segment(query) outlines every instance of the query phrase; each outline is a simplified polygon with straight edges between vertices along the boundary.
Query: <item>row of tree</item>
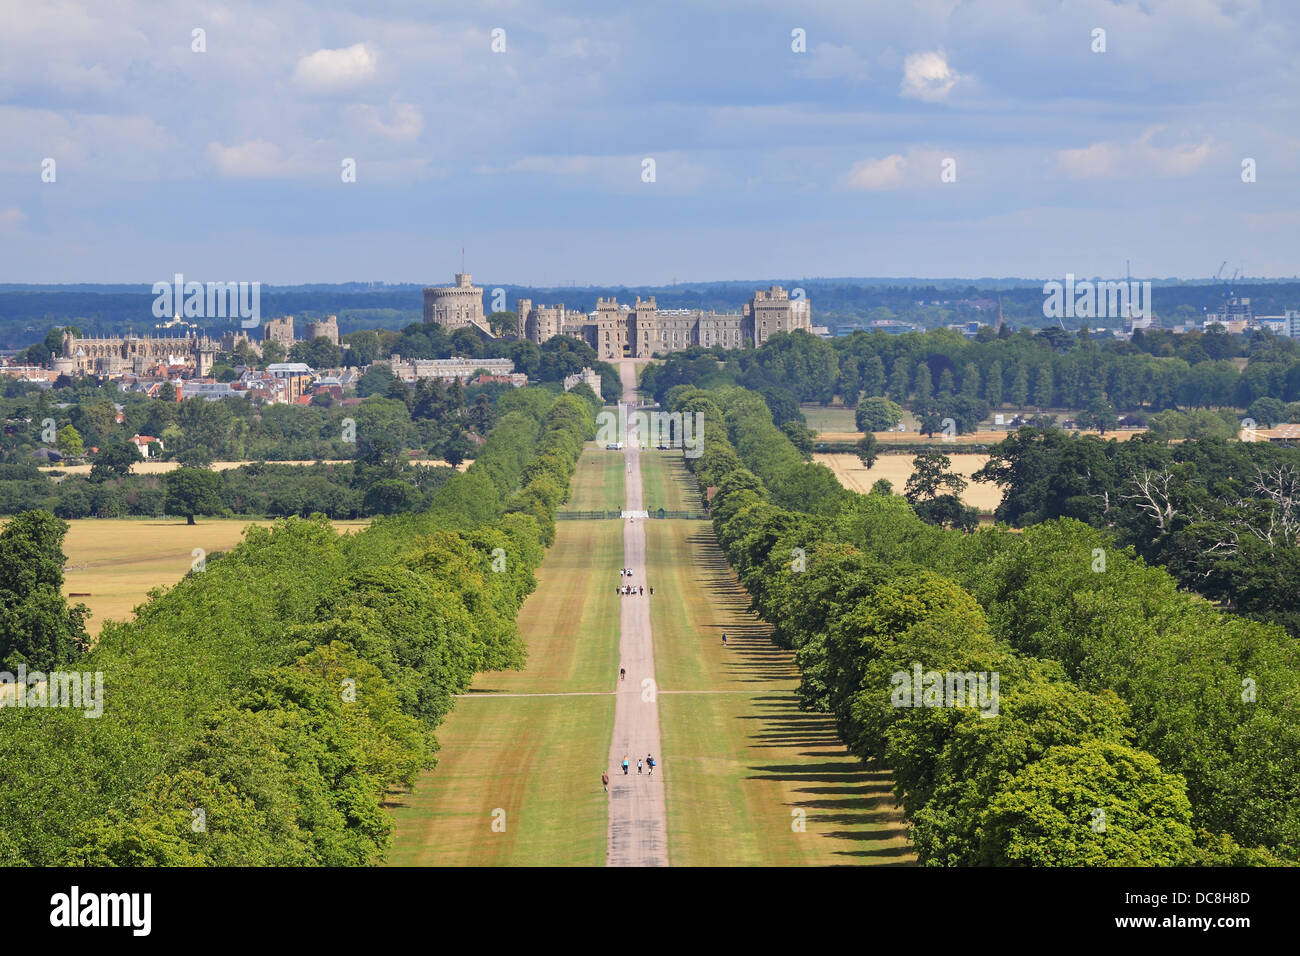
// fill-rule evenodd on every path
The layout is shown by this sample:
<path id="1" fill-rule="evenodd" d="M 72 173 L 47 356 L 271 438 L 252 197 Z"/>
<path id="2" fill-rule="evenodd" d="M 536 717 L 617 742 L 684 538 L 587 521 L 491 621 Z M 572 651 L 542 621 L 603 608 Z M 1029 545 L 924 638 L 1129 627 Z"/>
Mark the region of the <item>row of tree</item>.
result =
<path id="1" fill-rule="evenodd" d="M 781 490 L 782 474 L 763 477 L 743 448 L 751 437 L 728 430 L 733 405 L 750 407 L 752 401 L 729 391 L 682 388 L 670 393 L 670 407 L 707 415 L 703 455 L 687 462 L 712 497 L 717 538 L 780 644 L 796 650 L 803 707 L 833 713 L 848 749 L 869 764 L 891 768 L 919 858 L 929 865 L 1125 865 L 1273 863 L 1300 857 L 1300 724 L 1294 706 L 1300 692 L 1297 647 L 1280 629 L 1224 614 L 1180 591 L 1167 573 L 1118 548 L 1106 534 L 1072 521 L 1051 521 L 1019 534 L 991 529 L 973 534 L 947 531 L 919 519 L 903 498 L 890 494 L 851 495 L 833 512 Z M 992 683 L 991 694 L 962 706 L 961 692 Z"/>
<path id="2" fill-rule="evenodd" d="M 853 408 L 861 396 L 878 396 L 924 408 L 935 402 L 985 403 L 986 408 L 1086 409 L 1103 400 L 1119 411 L 1228 406 L 1245 409 L 1263 397 L 1283 403 L 1300 401 L 1300 343 L 1261 331 L 1248 340 L 1219 333 L 1154 333 L 1127 340 L 1098 341 L 1052 329 L 968 338 L 950 329 L 921 333 L 858 332 L 828 341 L 802 331 L 775 334 L 757 350 L 690 349 L 648 369 L 643 384 L 661 402 L 671 387 L 684 383 L 706 387 L 736 383 L 763 393 L 781 424 L 780 401 L 829 403 L 836 399 Z M 1248 352 L 1244 369 L 1234 360 L 1243 348 Z"/>
<path id="3" fill-rule="evenodd" d="M 1169 444 L 1146 434 L 1121 442 L 1068 434 L 1059 430 L 1023 428 L 990 449 L 990 461 L 973 477 L 999 485 L 1004 495 L 994 517 L 1020 528 L 1056 518 L 1073 518 L 1111 533 L 1119 544 L 1131 547 L 1147 561 L 1164 567 L 1181 584 L 1250 617 L 1280 623 L 1300 637 L 1300 613 L 1293 598 L 1300 584 L 1300 449 L 1266 442 L 1200 438 Z"/>
<path id="4" fill-rule="evenodd" d="M 553 508 L 563 499 L 583 441 L 594 434 L 594 401 L 524 388 L 502 399 L 498 423 L 472 467 L 443 484 L 427 513 L 378 520 L 362 534 L 337 535 L 322 517 L 249 529 L 241 545 L 197 568 L 172 590 L 154 593 L 131 623 L 106 623 L 95 647 L 83 656 L 57 655 L 43 664 L 104 674 L 103 715 L 95 720 L 67 708 L 0 709 L 0 744 L 8 770 L 0 779 L 0 861 L 7 865 L 364 865 L 383 857 L 392 828 L 381 803 L 393 789 L 409 786 L 435 758 L 434 729 L 479 670 L 519 666 L 526 655 L 513 621 L 553 532 Z M 42 553 L 49 568 L 44 591 L 61 585 L 59 534 L 38 528 L 26 537 L 25 549 Z M 0 541 L 0 585 L 40 593 L 21 569 L 11 572 Z M 48 524 L 53 518 L 19 516 L 9 527 Z"/>

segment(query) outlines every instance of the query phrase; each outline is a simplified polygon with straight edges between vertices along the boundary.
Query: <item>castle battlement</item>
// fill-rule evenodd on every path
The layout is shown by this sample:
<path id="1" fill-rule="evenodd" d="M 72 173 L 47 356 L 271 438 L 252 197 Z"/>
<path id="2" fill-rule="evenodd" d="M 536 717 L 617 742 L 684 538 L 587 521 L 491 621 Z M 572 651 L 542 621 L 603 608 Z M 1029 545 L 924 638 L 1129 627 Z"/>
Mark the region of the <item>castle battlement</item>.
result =
<path id="1" fill-rule="evenodd" d="M 562 304 L 550 307 L 522 297 L 516 302 L 522 335 L 538 345 L 557 335 L 569 335 L 586 341 L 604 361 L 630 357 L 645 358 L 695 346 L 750 349 L 764 343 L 772 334 L 800 329 L 811 331 L 811 309 L 806 297 L 794 299 L 779 285 L 764 290 L 757 290 L 738 312 L 723 313 L 693 309 L 658 309 L 655 296 L 636 296 L 634 305 L 619 303 L 616 296 L 598 296 L 594 310 L 588 314 L 569 310 Z M 475 323 L 489 335 L 482 320 L 481 289 L 469 285 L 469 274 L 457 273 L 455 286 L 425 288 L 425 320 L 452 329 Z"/>

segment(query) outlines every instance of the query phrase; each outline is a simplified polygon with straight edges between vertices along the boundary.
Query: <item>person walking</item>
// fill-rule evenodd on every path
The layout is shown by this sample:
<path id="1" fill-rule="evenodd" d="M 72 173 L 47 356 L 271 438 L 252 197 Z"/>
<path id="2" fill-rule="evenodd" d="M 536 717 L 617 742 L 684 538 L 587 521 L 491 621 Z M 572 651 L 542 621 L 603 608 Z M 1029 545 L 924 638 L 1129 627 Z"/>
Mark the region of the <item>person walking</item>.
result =
<path id="1" fill-rule="evenodd" d="M 620 681 L 625 680 L 625 672 L 626 674 L 625 668 L 620 667 Z"/>
<path id="2" fill-rule="evenodd" d="M 722 645 L 725 646 L 727 645 L 727 636 L 725 632 L 723 632 L 722 637 Z"/>
<path id="3" fill-rule="evenodd" d="M 655 766 L 655 762 L 652 755 L 647 755 L 646 761 L 648 769 L 648 775 L 653 775 L 653 771 Z"/>
<path id="4" fill-rule="evenodd" d="M 653 596 L 654 591 L 653 590 L 653 586 L 649 587 L 649 592 L 650 596 Z"/>
<path id="5" fill-rule="evenodd" d="M 637 764 L 638 772 L 639 776 L 643 771 L 643 760 L 639 758 Z"/>
<path id="6" fill-rule="evenodd" d="M 645 592 L 644 586 L 639 586 L 639 596 L 644 596 L 644 590 Z"/>
<path id="7" fill-rule="evenodd" d="M 605 792 L 608 792 L 609 776 L 607 772 L 602 772 L 601 778 L 603 787 Z"/>
<path id="8" fill-rule="evenodd" d="M 622 761 L 622 766 L 624 774 L 628 775 L 629 771 L 630 763 L 628 756 L 627 757 L 626 753 Z"/>

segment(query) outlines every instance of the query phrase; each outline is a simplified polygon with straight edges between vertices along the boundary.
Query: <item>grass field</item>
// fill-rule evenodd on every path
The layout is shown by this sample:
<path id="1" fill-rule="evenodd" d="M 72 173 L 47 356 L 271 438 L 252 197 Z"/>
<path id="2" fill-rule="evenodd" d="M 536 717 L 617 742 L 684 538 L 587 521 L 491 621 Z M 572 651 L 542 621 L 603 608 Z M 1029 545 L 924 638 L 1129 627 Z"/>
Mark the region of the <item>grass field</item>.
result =
<path id="1" fill-rule="evenodd" d="M 194 560 L 193 549 L 200 548 L 207 553 L 229 550 L 243 539 L 243 529 L 252 524 L 267 526 L 273 522 L 263 520 L 202 518 L 192 527 L 182 519 L 73 519 L 63 547 L 68 560 L 63 593 L 90 594 L 70 600 L 84 603 L 92 610 L 86 629 L 94 637 L 105 619 L 128 619 L 153 587 L 173 585 L 189 572 Z M 337 529 L 347 531 L 367 527 L 369 520 L 332 522 Z"/>
<path id="2" fill-rule="evenodd" d="M 819 865 L 906 862 L 912 860 L 900 814 L 893 807 L 887 774 L 867 771 L 842 746 L 830 716 L 799 712 L 793 692 L 799 678 L 790 653 L 771 645 L 767 626 L 748 611 L 748 599 L 717 547 L 708 522 L 669 520 L 647 522 L 648 581 L 656 586 L 651 608 L 663 754 L 662 771 L 667 790 L 669 853 L 673 865 Z M 722 631 L 728 634 L 728 647 L 721 646 Z"/>
<path id="3" fill-rule="evenodd" d="M 844 486 L 856 492 L 867 493 L 875 482 L 883 478 L 890 480 L 895 494 L 902 494 L 907 482 L 914 470 L 912 465 L 914 454 L 880 454 L 870 470 L 865 469 L 855 454 L 814 454 L 814 461 L 829 466 Z M 960 497 L 964 503 L 984 513 L 990 513 L 1002 502 L 1002 491 L 997 485 L 970 481 L 971 475 L 988 461 L 988 455 L 961 453 L 949 453 L 953 471 L 966 479 L 969 483 Z"/>
<path id="4" fill-rule="evenodd" d="M 558 523 L 557 536 L 538 573 L 538 587 L 521 608 L 519 627 L 530 653 L 524 671 L 484 673 L 437 732 L 441 748 L 437 770 L 423 776 L 412 793 L 395 795 L 389 803 L 396 828 L 390 863 L 397 865 L 603 865 L 607 838 L 607 798 L 598 779 L 607 762 L 618 662 L 619 598 L 613 593 L 622 556 L 623 523 L 616 521 L 566 521 Z M 585 485 L 603 480 L 594 468 L 576 477 L 575 495 L 589 493 Z M 493 812 L 505 812 L 505 832 L 493 831 Z M 573 696 L 504 697 L 500 694 L 549 694 Z"/>
<path id="5" fill-rule="evenodd" d="M 812 865 L 910 862 L 902 816 L 894 809 L 887 774 L 866 771 L 844 748 L 829 716 L 799 712 L 793 692 L 799 678 L 791 654 L 772 645 L 768 627 L 748 610 L 749 600 L 717 546 L 709 522 L 684 520 L 647 521 L 647 583 L 655 586 L 651 609 L 668 815 L 669 855 L 673 865 Z M 662 458 L 660 467 L 644 467 L 654 456 L 642 458 L 647 499 L 667 494 L 665 486 L 694 487 L 679 457 Z M 728 634 L 728 647 L 720 645 L 723 631 Z M 803 832 L 793 829 L 802 816 Z"/>
<path id="6" fill-rule="evenodd" d="M 620 452 L 608 451 L 593 442 L 588 442 L 578 462 L 576 471 L 571 484 L 572 491 L 569 501 L 560 507 L 561 511 L 621 510 L 625 504 L 624 456 Z"/>
<path id="7" fill-rule="evenodd" d="M 818 404 L 801 404 L 800 409 L 809 428 L 816 432 L 831 432 L 840 433 L 856 431 L 855 409 L 846 407 L 834 406 L 824 407 Z"/>
<path id="8" fill-rule="evenodd" d="M 681 463 L 682 454 L 679 448 L 669 451 L 646 450 L 640 457 L 643 486 L 643 496 L 646 509 L 652 512 L 662 507 L 667 510 L 700 510 L 703 506 L 695 483 Z"/>

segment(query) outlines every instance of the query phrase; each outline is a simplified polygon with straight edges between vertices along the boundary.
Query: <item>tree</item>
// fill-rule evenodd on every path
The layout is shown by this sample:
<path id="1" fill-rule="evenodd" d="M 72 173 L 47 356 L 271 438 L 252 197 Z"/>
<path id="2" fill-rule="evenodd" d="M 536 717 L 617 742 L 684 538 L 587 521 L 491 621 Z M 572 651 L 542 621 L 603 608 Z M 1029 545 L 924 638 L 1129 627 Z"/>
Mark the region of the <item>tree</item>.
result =
<path id="1" fill-rule="evenodd" d="M 904 494 L 908 501 L 914 505 L 918 502 L 933 499 L 940 494 L 941 489 L 947 489 L 951 494 L 959 495 L 967 486 L 967 482 L 957 474 L 948 471 L 952 464 L 949 456 L 937 451 L 928 451 L 912 459 L 913 472 L 907 481 Z"/>
<path id="2" fill-rule="evenodd" d="M 421 500 L 420 492 L 410 483 L 397 479 L 383 479 L 370 486 L 365 495 L 364 506 L 367 514 L 391 515 L 414 510 Z"/>
<path id="3" fill-rule="evenodd" d="M 1280 399 L 1272 397 L 1261 397 L 1251 403 L 1247 410 L 1247 417 L 1253 419 L 1258 427 L 1270 427 L 1291 420 L 1287 417 L 1288 409 Z"/>
<path id="4" fill-rule="evenodd" d="M 265 364 L 270 364 L 283 362 L 286 357 L 286 352 L 284 346 L 280 342 L 273 340 L 264 340 L 262 343 L 262 357 Z"/>
<path id="5" fill-rule="evenodd" d="M 1008 396 L 1010 403 L 1018 409 L 1023 409 L 1028 399 L 1028 371 L 1024 362 L 1017 362 L 1015 369 L 1012 382 Z"/>
<path id="6" fill-rule="evenodd" d="M 994 361 L 990 366 L 985 385 L 985 397 L 991 407 L 996 408 L 1001 406 L 1003 402 L 1003 367 L 1001 361 Z"/>
<path id="7" fill-rule="evenodd" d="M 811 460 L 814 448 L 815 433 L 801 420 L 790 420 L 785 422 L 780 426 L 781 430 L 796 448 L 805 460 Z"/>
<path id="8" fill-rule="evenodd" d="M 141 460 L 139 450 L 135 444 L 118 439 L 114 439 L 106 444 L 97 455 L 92 456 L 92 466 L 90 477 L 91 482 L 102 482 L 114 477 L 125 478 L 130 475 L 133 464 Z"/>
<path id="9" fill-rule="evenodd" d="M 916 409 L 919 413 L 919 431 L 928 437 L 932 437 L 934 433 L 942 428 L 942 416 L 938 408 L 931 404 L 922 409 Z"/>
<path id="10" fill-rule="evenodd" d="M 879 454 L 878 447 L 878 441 L 873 433 L 868 432 L 855 444 L 855 451 L 858 457 L 865 467 L 869 469 L 873 466 Z"/>
<path id="11" fill-rule="evenodd" d="M 519 335 L 519 317 L 514 311 L 501 311 L 489 314 L 486 318 L 489 326 L 497 336 L 508 334 L 513 335 Z"/>
<path id="12" fill-rule="evenodd" d="M 344 351 L 343 356 L 346 363 L 351 366 L 361 367 L 370 366 L 380 353 L 380 342 L 378 334 L 374 330 L 364 329 L 344 336 L 343 341 L 350 347 Z"/>
<path id="13" fill-rule="evenodd" d="M 885 393 L 886 377 L 883 362 L 878 354 L 873 353 L 862 364 L 861 387 L 864 394 L 868 396 L 881 396 Z M 844 398 L 846 402 L 851 402 L 854 397 L 845 395 Z"/>
<path id="14" fill-rule="evenodd" d="M 164 402 L 175 403 L 177 395 L 175 387 L 170 381 L 164 381 L 159 388 L 157 396 L 158 400 Z"/>
<path id="15" fill-rule="evenodd" d="M 917 364 L 913 389 L 914 400 L 918 405 L 927 402 L 933 397 L 934 391 L 933 379 L 930 367 L 927 362 L 923 361 Z"/>
<path id="16" fill-rule="evenodd" d="M 188 525 L 195 525 L 195 516 L 219 514 L 223 508 L 221 496 L 222 480 L 221 475 L 203 468 L 182 467 L 165 475 L 164 482 L 166 493 L 164 508 L 166 512 L 186 517 Z"/>
<path id="17" fill-rule="evenodd" d="M 1089 405 L 1087 410 L 1079 416 L 1080 423 L 1087 427 L 1096 428 L 1103 436 L 1108 429 L 1114 429 L 1118 424 L 1118 417 L 1113 406 L 1110 402 L 1103 399 L 1096 399 Z"/>
<path id="18" fill-rule="evenodd" d="M 888 392 L 890 398 L 898 403 L 906 402 L 909 394 L 910 375 L 908 362 L 905 356 L 900 355 L 895 361 L 889 381 Z"/>
<path id="19" fill-rule="evenodd" d="M 899 405 L 887 398 L 868 396 L 859 401 L 855 414 L 855 423 L 859 431 L 871 432 L 892 430 L 902 420 L 903 410 Z"/>
<path id="20" fill-rule="evenodd" d="M 62 547 L 69 526 L 47 511 L 22 512 L 9 520 L 0 533 L 0 666 L 12 672 L 22 663 L 31 669 L 46 671 L 73 662 L 90 643 L 83 624 L 89 611 L 83 603 L 70 608 L 61 592 L 65 561 Z"/>
<path id="21" fill-rule="evenodd" d="M 1074 746 L 1058 746 L 1014 776 L 991 801 L 983 829 L 980 855 L 982 865 L 1063 866 L 1131 866 L 1176 865 L 1185 861 L 1192 848 L 1191 810 L 1183 778 L 1163 771 L 1155 757 L 1117 743 L 1093 740 Z"/>
<path id="22" fill-rule="evenodd" d="M 84 447 L 82 439 L 76 428 L 69 424 L 58 430 L 56 437 L 58 449 L 65 458 L 81 458 L 84 453 Z"/>

